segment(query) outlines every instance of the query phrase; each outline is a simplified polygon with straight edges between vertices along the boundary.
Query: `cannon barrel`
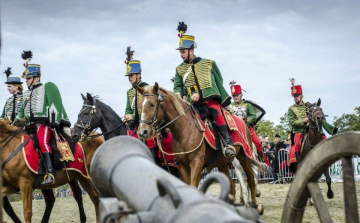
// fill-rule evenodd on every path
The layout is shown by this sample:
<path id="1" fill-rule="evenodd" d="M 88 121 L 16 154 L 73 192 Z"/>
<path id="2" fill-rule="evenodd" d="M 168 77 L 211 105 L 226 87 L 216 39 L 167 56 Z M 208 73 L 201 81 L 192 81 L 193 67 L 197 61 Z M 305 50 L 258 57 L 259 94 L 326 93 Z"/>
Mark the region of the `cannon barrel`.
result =
<path id="1" fill-rule="evenodd" d="M 126 136 L 118 136 L 107 141 L 98 148 L 92 160 L 90 172 L 95 186 L 101 194 L 99 216 L 99 222 L 125 222 L 129 223 L 142 222 L 171 222 L 175 223 L 180 222 L 186 222 L 190 223 L 195 222 L 214 222 L 218 223 L 225 222 L 252 222 L 240 216 L 236 208 L 228 203 L 229 182 L 225 175 L 219 173 L 211 175 L 211 177 L 206 179 L 200 190 L 186 184 L 154 164 L 151 152 L 140 140 Z M 219 198 L 210 198 L 204 194 L 208 186 L 214 181 L 218 181 L 222 186 Z"/>

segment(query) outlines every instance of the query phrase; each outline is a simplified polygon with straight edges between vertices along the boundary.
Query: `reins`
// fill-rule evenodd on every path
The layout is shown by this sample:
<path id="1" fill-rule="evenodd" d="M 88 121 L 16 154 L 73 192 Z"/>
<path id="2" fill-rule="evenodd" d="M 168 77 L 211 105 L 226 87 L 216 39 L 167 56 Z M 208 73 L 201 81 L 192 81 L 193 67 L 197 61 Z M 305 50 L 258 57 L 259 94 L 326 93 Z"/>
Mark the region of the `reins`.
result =
<path id="1" fill-rule="evenodd" d="M 1 141 L 0 144 L 4 143 L 5 141 L 5 144 L 0 148 L 0 152 L 4 147 L 6 147 L 9 142 L 14 138 L 15 138 L 18 133 L 22 130 L 23 126 L 22 126 L 17 129 L 17 130 L 10 134 Z M 8 141 L 7 139 L 10 137 L 10 138 Z"/>

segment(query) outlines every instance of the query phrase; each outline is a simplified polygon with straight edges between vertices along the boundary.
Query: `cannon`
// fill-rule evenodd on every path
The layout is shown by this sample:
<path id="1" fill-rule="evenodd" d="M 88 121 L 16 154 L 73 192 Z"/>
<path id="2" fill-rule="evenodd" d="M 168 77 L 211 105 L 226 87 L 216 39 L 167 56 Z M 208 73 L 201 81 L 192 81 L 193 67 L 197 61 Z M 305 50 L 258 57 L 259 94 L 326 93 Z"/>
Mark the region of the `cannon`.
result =
<path id="1" fill-rule="evenodd" d="M 230 184 L 226 176 L 220 173 L 210 174 L 204 181 L 199 190 L 192 186 L 186 184 L 177 178 L 155 165 L 149 150 L 140 140 L 126 136 L 118 136 L 107 141 L 99 147 L 95 154 L 91 163 L 90 172 L 95 186 L 99 191 L 101 195 L 99 209 L 99 217 L 98 221 L 104 223 L 116 222 L 129 223 L 170 223 L 186 222 L 190 223 L 197 222 L 217 223 L 226 222 L 262 222 L 256 210 L 249 207 L 231 205 L 232 201 L 229 197 L 229 192 Z M 219 197 L 212 197 L 205 194 L 208 187 L 215 181 L 220 184 L 221 188 Z"/>

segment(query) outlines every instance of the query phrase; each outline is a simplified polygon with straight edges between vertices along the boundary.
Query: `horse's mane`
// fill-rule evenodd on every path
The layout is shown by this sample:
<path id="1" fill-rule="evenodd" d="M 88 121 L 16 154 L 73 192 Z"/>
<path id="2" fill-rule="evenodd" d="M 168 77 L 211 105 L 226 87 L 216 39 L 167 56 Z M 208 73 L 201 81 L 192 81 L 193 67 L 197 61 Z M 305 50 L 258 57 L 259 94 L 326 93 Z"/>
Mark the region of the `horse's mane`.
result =
<path id="1" fill-rule="evenodd" d="M 88 93 L 92 96 L 93 100 L 91 105 L 95 105 L 93 104 L 96 103 L 96 102 L 100 104 L 105 107 L 115 115 L 116 115 L 116 117 L 122 121 L 120 117 L 110 106 L 106 104 L 101 100 L 99 95 L 93 95 L 92 93 Z"/>
<path id="2" fill-rule="evenodd" d="M 166 94 L 168 97 L 169 95 L 170 100 L 175 108 L 179 114 L 179 115 L 183 115 L 184 113 L 184 106 L 185 104 L 180 97 L 180 96 L 172 91 L 166 89 L 161 87 L 159 87 L 159 90 Z M 147 92 L 153 94 L 152 91 L 153 87 L 150 87 L 145 90 L 145 92 Z"/>
<path id="3" fill-rule="evenodd" d="M 6 133 L 10 134 L 15 131 L 16 131 L 18 127 L 9 125 L 9 121 L 6 121 L 0 120 L 0 133 Z"/>

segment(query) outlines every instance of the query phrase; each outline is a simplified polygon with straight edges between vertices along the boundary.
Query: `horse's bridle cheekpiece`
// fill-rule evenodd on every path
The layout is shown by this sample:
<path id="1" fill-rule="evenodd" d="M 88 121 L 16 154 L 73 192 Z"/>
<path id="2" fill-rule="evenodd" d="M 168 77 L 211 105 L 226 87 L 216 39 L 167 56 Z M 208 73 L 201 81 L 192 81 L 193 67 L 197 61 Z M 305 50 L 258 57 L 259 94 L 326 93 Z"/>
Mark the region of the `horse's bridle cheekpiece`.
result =
<path id="1" fill-rule="evenodd" d="M 78 116 L 79 118 L 80 114 L 90 109 L 90 117 L 84 127 L 84 124 L 81 119 L 81 124 L 75 123 L 74 126 L 79 128 L 82 129 L 80 139 L 82 141 L 84 141 L 88 139 L 88 135 L 92 132 L 93 132 L 91 129 L 92 114 L 95 114 L 96 117 L 96 111 L 97 113 L 96 107 L 95 105 L 91 105 L 83 104 L 83 107 L 81 111 L 79 112 Z"/>
<path id="2" fill-rule="evenodd" d="M 139 123 L 143 123 L 147 124 L 152 128 L 153 132 L 159 128 L 164 121 L 166 114 L 164 106 L 161 104 L 164 99 L 164 96 L 160 93 L 157 94 L 145 93 L 144 96 L 152 96 L 156 97 L 157 100 L 156 105 L 156 109 L 151 121 L 141 119 L 140 121 L 139 119 Z M 163 112 L 164 116 L 161 123 L 159 125 L 155 126 L 155 123 L 159 120 L 157 119 L 159 108 L 160 106 Z"/>

